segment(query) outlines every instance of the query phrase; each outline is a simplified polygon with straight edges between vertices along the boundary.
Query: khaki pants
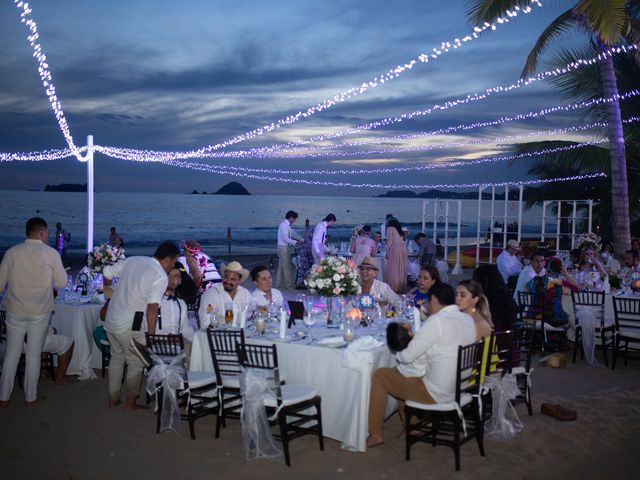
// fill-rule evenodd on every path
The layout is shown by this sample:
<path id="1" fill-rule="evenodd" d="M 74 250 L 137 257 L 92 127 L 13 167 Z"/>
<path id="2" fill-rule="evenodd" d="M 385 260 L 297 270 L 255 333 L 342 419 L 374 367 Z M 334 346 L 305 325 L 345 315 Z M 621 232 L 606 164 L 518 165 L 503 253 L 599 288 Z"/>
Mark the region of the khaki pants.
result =
<path id="1" fill-rule="evenodd" d="M 117 334 L 107 332 L 110 345 L 111 359 L 109 364 L 108 381 L 109 396 L 111 401 L 121 401 L 121 392 L 122 380 L 125 364 L 127 365 L 126 380 L 127 398 L 138 398 L 143 369 L 142 363 L 129 347 L 131 338 L 135 338 L 140 343 L 145 344 L 146 340 L 143 332 L 129 330 L 125 332 Z"/>
<path id="2" fill-rule="evenodd" d="M 277 247 L 278 260 L 278 267 L 276 276 L 275 287 L 278 288 L 293 288 L 293 284 L 291 276 L 291 259 L 288 245 L 282 245 Z"/>
<path id="3" fill-rule="evenodd" d="M 387 400 L 387 396 L 391 395 L 398 400 L 398 408 L 401 418 L 404 419 L 404 400 L 410 400 L 430 404 L 437 403 L 431 396 L 427 390 L 421 377 L 406 377 L 399 372 L 397 368 L 379 368 L 374 373 L 372 381 L 368 422 L 369 434 L 376 435 L 382 435 L 384 416 Z"/>

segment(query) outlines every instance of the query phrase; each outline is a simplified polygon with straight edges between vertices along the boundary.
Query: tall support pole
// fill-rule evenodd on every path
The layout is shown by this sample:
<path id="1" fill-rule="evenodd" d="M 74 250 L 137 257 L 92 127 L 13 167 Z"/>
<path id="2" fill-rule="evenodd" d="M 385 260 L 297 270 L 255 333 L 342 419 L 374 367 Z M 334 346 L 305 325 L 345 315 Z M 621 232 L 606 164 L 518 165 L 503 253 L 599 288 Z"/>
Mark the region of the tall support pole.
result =
<path id="1" fill-rule="evenodd" d="M 449 202 L 447 199 L 445 202 L 445 216 L 444 239 L 444 255 L 445 261 L 448 257 L 448 249 L 449 227 Z"/>
<path id="2" fill-rule="evenodd" d="M 522 218 L 522 214 L 523 194 L 524 186 L 521 184 L 519 187 L 519 192 L 518 213 L 518 220 L 517 239 L 520 244 L 521 238 Z M 543 214 L 544 216 L 544 211 Z"/>
<path id="3" fill-rule="evenodd" d="M 508 213 L 509 195 L 509 187 L 505 186 L 504 210 L 503 227 L 503 240 L 502 245 L 503 249 L 506 248 L 507 238 Z"/>
<path id="4" fill-rule="evenodd" d="M 557 250 L 560 242 L 560 238 L 562 207 L 562 201 L 558 199 L 557 204 L 557 211 L 556 232 L 556 250 Z"/>
<path id="5" fill-rule="evenodd" d="M 588 203 L 588 233 L 592 233 L 592 228 L 593 208 L 593 200 L 589 200 Z"/>
<path id="6" fill-rule="evenodd" d="M 421 230 L 423 234 L 425 231 L 425 227 L 426 207 L 427 201 L 423 201 L 422 210 L 422 228 Z"/>
<path id="7" fill-rule="evenodd" d="M 491 223 L 489 245 L 489 250 L 488 263 L 492 263 L 493 259 L 493 255 L 494 233 L 494 229 L 493 224 L 494 226 L 495 210 L 495 186 L 492 186 L 491 207 Z"/>
<path id="8" fill-rule="evenodd" d="M 436 199 L 433 204 L 434 205 L 433 214 L 433 240 L 434 244 L 437 244 L 437 218 L 438 200 Z"/>
<path id="9" fill-rule="evenodd" d="M 541 230 L 541 242 L 545 242 L 546 224 L 546 218 L 547 206 L 549 202 L 545 200 L 544 202 L 543 200 L 543 210 Z"/>
<path id="10" fill-rule="evenodd" d="M 476 269 L 479 265 L 480 252 L 480 248 L 481 218 L 482 196 L 482 192 L 485 186 L 479 186 L 478 199 L 478 207 L 477 224 L 476 259 Z"/>
<path id="11" fill-rule="evenodd" d="M 572 222 L 572 226 L 571 245 L 571 249 L 575 248 L 576 227 L 577 209 L 577 201 L 573 201 Z"/>
<path id="12" fill-rule="evenodd" d="M 456 251 L 456 263 L 452 271 L 452 274 L 457 275 L 463 273 L 460 262 L 461 250 L 461 223 L 462 205 L 462 201 L 458 199 L 457 220 L 457 228 Z"/>

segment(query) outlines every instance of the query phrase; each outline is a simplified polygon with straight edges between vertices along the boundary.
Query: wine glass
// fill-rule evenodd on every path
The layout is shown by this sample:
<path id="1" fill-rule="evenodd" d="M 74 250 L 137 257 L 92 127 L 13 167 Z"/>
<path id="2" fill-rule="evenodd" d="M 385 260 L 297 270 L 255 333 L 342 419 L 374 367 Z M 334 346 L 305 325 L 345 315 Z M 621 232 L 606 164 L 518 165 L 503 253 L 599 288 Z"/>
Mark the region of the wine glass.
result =
<path id="1" fill-rule="evenodd" d="M 314 339 L 313 338 L 310 330 L 316 322 L 318 318 L 317 309 L 316 311 L 310 310 L 311 311 L 306 311 L 303 317 L 303 321 L 305 325 L 307 334 L 312 341 Z"/>

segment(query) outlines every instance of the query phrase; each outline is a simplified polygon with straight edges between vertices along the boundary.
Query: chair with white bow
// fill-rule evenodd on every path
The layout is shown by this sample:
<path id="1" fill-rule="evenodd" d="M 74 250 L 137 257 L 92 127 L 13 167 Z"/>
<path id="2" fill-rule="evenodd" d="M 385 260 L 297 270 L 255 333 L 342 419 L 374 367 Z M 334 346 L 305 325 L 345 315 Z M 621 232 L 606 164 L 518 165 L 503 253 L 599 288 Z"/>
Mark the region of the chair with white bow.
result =
<path id="1" fill-rule="evenodd" d="M 608 366 L 607 346 L 613 347 L 613 342 L 614 324 L 609 325 L 605 325 L 605 293 L 598 291 L 590 291 L 584 290 L 580 291 L 572 292 L 572 300 L 575 322 L 575 327 L 573 357 L 572 362 L 575 363 L 577 354 L 579 348 L 581 351 L 581 358 L 584 359 L 585 353 L 583 346 L 583 335 L 585 335 L 585 328 L 589 328 L 589 325 L 581 325 L 581 318 L 588 318 L 592 317 L 595 322 L 595 333 L 600 335 L 604 358 L 605 365 Z M 586 334 L 590 334 L 587 330 Z"/>
<path id="2" fill-rule="evenodd" d="M 624 351 L 625 367 L 628 361 L 629 344 L 640 344 L 640 298 L 613 297 L 615 325 L 612 369 L 615 369 L 618 351 L 623 343 L 624 345 Z"/>
<path id="3" fill-rule="evenodd" d="M 455 395 L 453 401 L 444 403 L 427 404 L 409 400 L 405 401 L 405 439 L 406 461 L 410 460 L 410 451 L 413 444 L 421 442 L 452 447 L 454 451 L 455 463 L 455 471 L 460 470 L 460 446 L 469 440 L 476 438 L 481 456 L 485 456 L 483 441 L 483 421 L 481 413 L 480 397 L 482 361 L 485 340 L 471 344 L 458 347 L 458 355 L 456 373 Z"/>

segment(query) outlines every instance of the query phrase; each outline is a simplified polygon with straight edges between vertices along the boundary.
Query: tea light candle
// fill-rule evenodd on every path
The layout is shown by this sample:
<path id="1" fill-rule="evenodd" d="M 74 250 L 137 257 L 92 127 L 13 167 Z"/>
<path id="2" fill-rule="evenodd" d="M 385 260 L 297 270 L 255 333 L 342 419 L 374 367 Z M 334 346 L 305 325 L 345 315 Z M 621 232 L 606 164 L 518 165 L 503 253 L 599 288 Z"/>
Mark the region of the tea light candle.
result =
<path id="1" fill-rule="evenodd" d="M 353 328 L 348 326 L 344 328 L 343 337 L 346 342 L 350 342 L 354 339 L 355 333 Z"/>

